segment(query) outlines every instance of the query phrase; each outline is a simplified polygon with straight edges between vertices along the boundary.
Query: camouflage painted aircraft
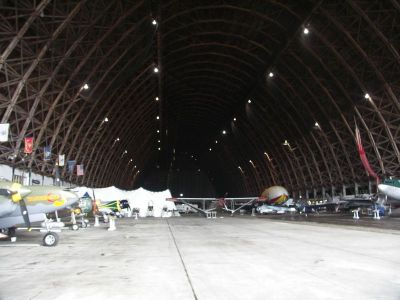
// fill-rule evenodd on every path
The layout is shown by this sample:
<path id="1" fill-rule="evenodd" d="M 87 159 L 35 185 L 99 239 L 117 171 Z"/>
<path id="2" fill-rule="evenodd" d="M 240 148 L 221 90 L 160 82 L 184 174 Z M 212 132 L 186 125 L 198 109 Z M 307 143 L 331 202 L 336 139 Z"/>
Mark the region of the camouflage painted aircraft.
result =
<path id="1" fill-rule="evenodd" d="M 31 223 L 47 220 L 45 214 L 66 208 L 78 201 L 77 195 L 61 187 L 53 186 L 23 186 L 19 184 L 5 181 L 0 181 L 0 229 L 9 229 L 12 233 L 15 226 L 25 224 L 28 230 L 32 229 Z M 52 246 L 56 245 L 58 238 L 54 232 L 48 231 L 43 240 L 44 245 L 48 246 Z"/>

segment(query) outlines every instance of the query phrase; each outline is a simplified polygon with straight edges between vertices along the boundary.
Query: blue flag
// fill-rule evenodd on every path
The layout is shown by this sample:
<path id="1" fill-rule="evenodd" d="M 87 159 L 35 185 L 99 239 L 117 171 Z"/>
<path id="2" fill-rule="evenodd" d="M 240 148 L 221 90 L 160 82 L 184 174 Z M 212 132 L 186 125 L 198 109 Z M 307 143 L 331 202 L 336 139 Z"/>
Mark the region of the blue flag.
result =
<path id="1" fill-rule="evenodd" d="M 44 160 L 47 161 L 51 159 L 51 146 L 45 146 L 44 149 Z"/>
<path id="2" fill-rule="evenodd" d="M 73 173 L 76 162 L 75 160 L 69 160 L 68 163 L 68 169 L 69 173 L 73 174 L 71 173 Z"/>

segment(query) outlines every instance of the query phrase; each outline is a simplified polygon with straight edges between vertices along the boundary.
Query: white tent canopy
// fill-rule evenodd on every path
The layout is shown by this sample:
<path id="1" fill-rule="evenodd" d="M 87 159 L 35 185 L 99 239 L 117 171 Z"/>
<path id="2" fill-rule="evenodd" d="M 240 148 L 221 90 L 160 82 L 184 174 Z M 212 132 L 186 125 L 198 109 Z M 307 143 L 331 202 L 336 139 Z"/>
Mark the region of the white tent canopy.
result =
<path id="1" fill-rule="evenodd" d="M 108 202 L 118 200 L 122 200 L 126 199 L 126 196 L 124 191 L 115 187 L 116 186 L 109 186 L 111 187 L 101 188 L 95 188 L 93 189 L 96 200 L 98 200 L 101 202 Z"/>
<path id="2" fill-rule="evenodd" d="M 171 198 L 171 193 L 168 189 L 164 191 L 159 192 L 155 192 L 149 191 L 143 188 L 138 188 L 140 189 L 124 192 L 126 193 L 126 197 L 132 209 L 139 209 L 139 217 L 145 217 L 151 213 L 148 209 L 152 207 L 152 215 L 155 217 L 161 217 L 163 211 L 165 207 L 167 211 L 177 210 L 173 202 L 165 200 L 168 198 Z"/>
<path id="3" fill-rule="evenodd" d="M 111 186 L 106 188 L 99 188 L 77 187 L 72 190 L 80 197 L 82 197 L 87 193 L 91 197 L 104 203 L 116 200 L 128 200 L 131 209 L 138 209 L 140 217 L 145 217 L 151 215 L 155 217 L 166 217 L 168 214 L 163 213 L 165 209 L 167 212 L 176 211 L 176 207 L 174 202 L 165 200 L 172 197 L 169 189 L 159 192 L 154 192 L 141 188 L 134 190 L 127 191 L 119 189 L 114 186 Z"/>

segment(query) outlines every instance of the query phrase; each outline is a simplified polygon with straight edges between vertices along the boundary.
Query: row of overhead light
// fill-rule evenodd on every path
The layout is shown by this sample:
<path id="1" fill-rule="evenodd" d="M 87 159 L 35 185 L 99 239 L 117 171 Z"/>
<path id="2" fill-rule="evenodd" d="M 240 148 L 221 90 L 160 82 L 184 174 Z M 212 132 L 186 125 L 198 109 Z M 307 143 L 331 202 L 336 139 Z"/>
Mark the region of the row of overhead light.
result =
<path id="1" fill-rule="evenodd" d="M 87 90 L 89 89 L 89 85 L 86 83 L 80 88 L 81 92 L 83 90 Z M 100 125 L 101 127 L 104 123 L 108 123 L 109 122 L 109 118 L 106 116 L 102 121 Z M 118 136 L 113 142 L 112 146 L 113 148 L 115 144 L 120 141 L 120 138 Z M 127 150 L 123 150 L 125 151 L 123 152 L 121 158 L 129 152 Z M 133 159 L 131 157 L 128 163 L 128 164 L 133 163 Z M 133 169 L 137 168 L 137 166 L 135 164 Z M 157 99 L 155 100 L 158 100 L 158 96 Z"/>
<path id="2" fill-rule="evenodd" d="M 303 30 L 303 34 L 307 35 L 311 32 L 310 31 L 306 26 Z M 268 72 L 268 78 L 272 78 L 276 75 L 272 71 Z M 264 152 L 265 155 L 268 161 L 271 162 L 272 160 L 270 156 L 267 152 Z M 289 149 L 293 150 L 287 140 L 285 140 L 283 144 L 284 145 L 289 147 Z M 252 166 L 253 168 L 257 168 L 252 160 L 249 160 L 249 162 Z M 243 175 L 244 173 L 244 172 L 241 166 L 238 166 L 238 168 Z M 315 126 L 316 128 L 320 128 L 318 122 L 315 122 Z M 247 101 L 248 104 L 251 104 L 253 100 L 249 99 Z M 221 134 L 226 135 L 227 132 L 224 129 Z M 237 120 L 236 116 L 235 118 L 234 116 L 233 121 L 236 122 Z M 215 140 L 215 144 L 218 144 L 218 140 Z M 210 146 L 209 151 L 212 151 L 212 149 Z"/>
<path id="3" fill-rule="evenodd" d="M 286 140 L 285 139 L 282 145 L 288 147 L 289 150 L 292 151 L 295 149 L 291 147 L 290 143 Z M 371 102 L 372 102 L 372 98 L 371 97 L 367 92 L 364 96 L 365 99 Z M 308 35 L 311 31 L 306 27 L 304 27 L 303 32 L 304 35 Z M 263 152 L 267 158 L 270 163 L 272 160 L 270 156 L 267 152 Z M 315 122 L 314 127 L 316 129 L 321 129 L 319 122 Z M 273 78 L 275 75 L 271 70 L 268 74 L 268 78 Z M 238 166 L 239 171 L 244 174 L 244 172 L 241 166 Z M 249 159 L 249 163 L 255 168 L 255 164 L 250 160 Z M 252 103 L 252 99 L 248 99 L 247 103 L 250 104 Z M 234 116 L 233 121 L 235 122 L 238 120 Z M 224 130 L 222 132 L 225 136 L 226 132 L 225 130 Z M 212 151 L 212 149 L 210 146 L 209 151 Z M 216 139 L 215 143 L 217 144 L 218 142 Z"/>
<path id="4" fill-rule="evenodd" d="M 155 73 L 159 73 L 160 71 L 160 70 L 157 64 L 154 64 L 153 71 Z M 161 147 L 160 146 L 161 142 L 160 137 L 157 141 L 159 145 L 157 148 L 158 151 L 161 151 Z M 153 19 L 151 23 L 152 23 L 153 26 L 157 26 L 158 24 L 157 20 L 155 19 Z M 157 96 L 155 98 L 156 103 L 157 102 L 161 99 Z M 156 117 L 156 120 L 160 120 L 160 116 L 158 114 Z M 161 133 L 160 132 L 159 128 L 158 130 L 157 128 L 157 134 Z"/>

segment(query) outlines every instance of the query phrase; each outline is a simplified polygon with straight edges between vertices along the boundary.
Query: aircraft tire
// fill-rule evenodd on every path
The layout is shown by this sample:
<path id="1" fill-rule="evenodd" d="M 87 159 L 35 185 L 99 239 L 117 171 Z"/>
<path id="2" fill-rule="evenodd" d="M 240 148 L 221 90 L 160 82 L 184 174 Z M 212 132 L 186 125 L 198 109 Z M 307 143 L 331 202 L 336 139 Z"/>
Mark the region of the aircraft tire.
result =
<path id="1" fill-rule="evenodd" d="M 73 231 L 77 231 L 79 228 L 80 227 L 76 224 L 73 224 L 71 227 L 71 228 Z"/>
<path id="2" fill-rule="evenodd" d="M 49 232 L 45 234 L 43 238 L 43 246 L 52 247 L 57 245 L 58 243 L 59 238 L 57 234 L 53 232 Z"/>

